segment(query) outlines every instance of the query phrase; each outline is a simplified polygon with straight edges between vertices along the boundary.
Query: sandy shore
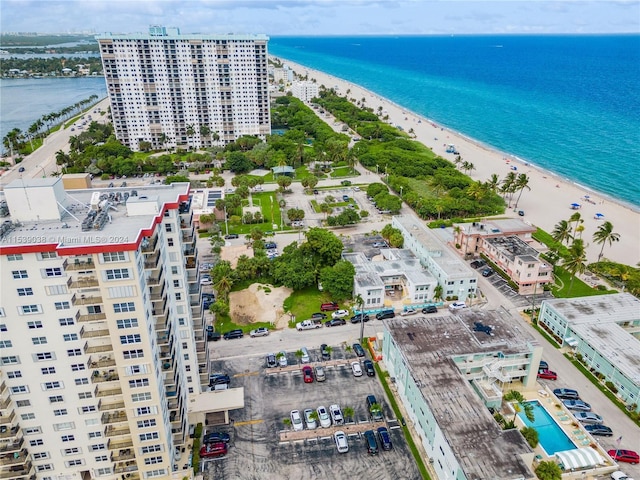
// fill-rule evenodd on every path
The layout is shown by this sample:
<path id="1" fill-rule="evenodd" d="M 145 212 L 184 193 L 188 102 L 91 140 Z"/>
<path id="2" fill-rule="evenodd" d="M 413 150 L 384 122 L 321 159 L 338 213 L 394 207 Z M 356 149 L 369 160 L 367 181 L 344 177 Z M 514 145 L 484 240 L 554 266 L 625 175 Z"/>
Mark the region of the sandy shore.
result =
<path id="1" fill-rule="evenodd" d="M 525 212 L 524 220 L 550 233 L 559 221 L 570 217 L 576 211 L 571 209 L 572 202 L 582 205 L 578 211 L 584 220 L 582 237 L 585 241 L 589 263 L 596 261 L 602 245 L 593 242 L 593 234 L 604 221 L 593 218 L 597 212 L 614 225 L 614 232 L 620 233 L 620 241 L 610 246 L 606 244 L 603 257 L 622 263 L 635 266 L 640 260 L 640 212 L 598 192 L 595 192 L 510 155 L 487 147 L 463 135 L 440 126 L 435 122 L 420 116 L 374 93 L 348 81 L 306 67 L 282 58 L 283 63 L 290 66 L 297 74 L 306 75 L 328 88 L 337 88 L 337 92 L 343 96 L 350 89 L 349 98 L 366 99 L 365 103 L 375 111 L 381 106 L 385 115 L 389 116 L 390 123 L 402 126 L 405 132 L 413 129 L 417 140 L 430 148 L 437 154 L 450 160 L 454 160 L 454 154 L 446 152 L 446 144 L 454 144 L 463 160 L 473 163 L 476 168 L 469 175 L 475 180 L 487 181 L 495 172 L 501 180 L 511 171 L 528 174 L 531 191 L 524 190 L 517 209 Z M 507 216 L 518 217 L 512 206 L 505 211 Z"/>

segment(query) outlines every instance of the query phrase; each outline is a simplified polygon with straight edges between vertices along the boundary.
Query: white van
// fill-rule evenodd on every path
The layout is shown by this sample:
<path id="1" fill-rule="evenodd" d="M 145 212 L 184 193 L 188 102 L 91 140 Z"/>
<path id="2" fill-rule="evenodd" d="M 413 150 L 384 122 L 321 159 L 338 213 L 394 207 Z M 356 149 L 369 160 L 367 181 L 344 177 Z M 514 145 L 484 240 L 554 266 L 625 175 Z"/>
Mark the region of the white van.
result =
<path id="1" fill-rule="evenodd" d="M 310 357 L 308 351 L 306 347 L 301 347 L 300 351 L 302 352 L 301 361 L 302 364 L 310 363 Z"/>
<path id="2" fill-rule="evenodd" d="M 342 431 L 336 431 L 334 434 L 334 439 L 338 453 L 344 453 L 348 452 L 348 445 L 347 438 L 344 432 Z"/>

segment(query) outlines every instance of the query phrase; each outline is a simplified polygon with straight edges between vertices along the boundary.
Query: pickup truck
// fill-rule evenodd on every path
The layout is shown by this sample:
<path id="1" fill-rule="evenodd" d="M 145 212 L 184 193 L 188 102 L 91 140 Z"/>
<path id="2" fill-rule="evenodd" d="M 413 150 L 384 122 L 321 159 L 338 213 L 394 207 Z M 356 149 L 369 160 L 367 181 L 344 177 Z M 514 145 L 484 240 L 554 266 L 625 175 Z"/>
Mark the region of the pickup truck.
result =
<path id="1" fill-rule="evenodd" d="M 311 329 L 321 328 L 322 327 L 322 323 L 320 319 L 309 319 L 304 321 L 296 323 L 296 329 L 299 331 Z"/>

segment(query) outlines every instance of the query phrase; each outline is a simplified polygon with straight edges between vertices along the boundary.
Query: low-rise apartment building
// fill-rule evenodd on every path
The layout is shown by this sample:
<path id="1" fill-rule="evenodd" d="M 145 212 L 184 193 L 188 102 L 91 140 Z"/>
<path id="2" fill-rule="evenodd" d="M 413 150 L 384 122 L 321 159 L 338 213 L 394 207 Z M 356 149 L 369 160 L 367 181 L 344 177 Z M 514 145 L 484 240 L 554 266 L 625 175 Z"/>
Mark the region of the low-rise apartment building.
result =
<path id="1" fill-rule="evenodd" d="M 295 97 L 308 104 L 313 98 L 319 97 L 319 87 L 316 82 L 306 81 L 297 81 L 293 83 L 291 88 L 292 94 Z"/>

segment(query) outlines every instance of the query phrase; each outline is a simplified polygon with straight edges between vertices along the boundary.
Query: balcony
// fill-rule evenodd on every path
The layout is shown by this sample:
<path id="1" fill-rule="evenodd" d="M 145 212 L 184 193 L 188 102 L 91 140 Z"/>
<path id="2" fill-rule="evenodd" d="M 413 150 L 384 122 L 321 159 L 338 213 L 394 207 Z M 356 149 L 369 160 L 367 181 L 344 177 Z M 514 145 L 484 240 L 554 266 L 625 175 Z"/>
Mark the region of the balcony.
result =
<path id="1" fill-rule="evenodd" d="M 4 429 L 0 427 L 0 439 L 3 440 L 8 438 L 17 437 L 19 432 L 21 431 L 19 424 L 11 427 L 7 426 Z"/>
<path id="2" fill-rule="evenodd" d="M 122 394 L 122 390 L 120 387 L 108 389 L 102 389 L 101 390 L 99 386 L 94 390 L 94 397 L 99 398 L 112 396 L 121 395 Z"/>
<path id="3" fill-rule="evenodd" d="M 148 287 L 159 286 L 162 281 L 164 280 L 163 275 L 163 270 L 161 269 L 157 276 L 151 276 L 147 277 L 147 283 Z"/>
<path id="4" fill-rule="evenodd" d="M 115 441 L 109 440 L 107 447 L 109 450 L 116 450 L 125 449 L 129 448 L 133 446 L 133 443 L 131 439 L 123 439 L 125 440 L 121 440 Z"/>
<path id="5" fill-rule="evenodd" d="M 130 460 L 135 458 L 135 455 L 131 449 L 124 449 L 120 450 L 116 453 L 112 453 L 111 458 L 110 457 L 111 462 L 120 462 Z"/>
<path id="6" fill-rule="evenodd" d="M 136 461 L 129 461 L 124 464 L 124 465 L 117 467 L 114 469 L 114 473 L 118 474 L 123 473 L 134 472 L 138 470 L 137 463 Z M 130 478 L 132 477 L 127 477 Z"/>
<path id="7" fill-rule="evenodd" d="M 101 320 L 105 320 L 106 318 L 106 314 L 104 313 L 99 313 L 81 314 L 77 313 L 79 314 L 75 317 L 78 322 L 88 322 Z"/>
<path id="8" fill-rule="evenodd" d="M 5 454 L 20 451 L 24 443 L 24 439 L 22 436 L 21 438 L 13 442 L 0 444 L 0 454 Z"/>
<path id="9" fill-rule="evenodd" d="M 98 344 L 90 345 L 88 341 L 84 347 L 84 353 L 87 354 L 106 352 L 110 352 L 114 350 L 111 344 Z"/>
<path id="10" fill-rule="evenodd" d="M 164 374 L 164 382 L 165 387 L 168 387 L 176 384 L 173 373 L 172 372 L 168 372 Z"/>
<path id="11" fill-rule="evenodd" d="M 95 370 L 92 375 L 91 379 L 93 383 L 99 383 L 117 381 L 119 380 L 119 376 L 115 370 L 103 371 L 102 372 Z"/>
<path id="12" fill-rule="evenodd" d="M 87 366 L 90 369 L 100 368 L 111 367 L 116 365 L 115 358 L 111 356 L 105 355 L 107 356 L 94 357 L 90 357 Z"/>
<path id="13" fill-rule="evenodd" d="M 147 269 L 153 269 L 157 267 L 158 265 L 160 256 L 159 251 L 156 251 L 155 253 L 147 257 L 144 263 L 144 267 Z"/>
<path id="14" fill-rule="evenodd" d="M 104 303 L 103 302 L 102 296 L 98 295 L 88 295 L 82 294 L 80 295 L 74 295 L 72 298 L 72 303 L 75 307 L 75 305 L 92 305 Z"/>
<path id="15" fill-rule="evenodd" d="M 106 437 L 112 437 L 117 436 L 130 435 L 130 429 L 128 425 L 126 426 L 117 427 L 113 426 L 109 426 L 105 429 L 104 433 Z"/>
<path id="16" fill-rule="evenodd" d="M 99 282 L 97 278 L 92 276 L 83 276 L 76 279 L 74 277 L 70 277 L 67 283 L 68 288 L 73 289 L 95 287 L 99 286 Z"/>
<path id="17" fill-rule="evenodd" d="M 37 476 L 33 475 L 27 477 L 32 471 L 32 465 L 31 461 L 26 461 L 28 462 L 21 466 L 16 465 L 12 466 L 9 470 L 4 470 L 0 474 L 0 479 L 25 480 L 35 480 Z"/>
<path id="18" fill-rule="evenodd" d="M 25 449 L 16 452 L 11 455 L 5 455 L 0 458 L 0 465 L 4 466 L 19 465 L 23 464 L 27 461 L 28 457 L 28 453 Z"/>
<path id="19" fill-rule="evenodd" d="M 142 245 L 142 249 L 141 249 L 143 253 L 150 253 L 154 251 L 157 245 L 158 241 L 158 237 L 156 236 L 151 239 L 143 239 Z"/>
<path id="20" fill-rule="evenodd" d="M 159 355 L 161 359 L 170 359 L 172 358 L 171 349 L 170 347 L 161 347 L 160 350 L 160 355 Z"/>
<path id="21" fill-rule="evenodd" d="M 117 423 L 128 422 L 128 418 L 125 410 L 121 410 L 111 413 L 105 413 L 101 416 L 101 420 L 103 424 L 110 424 Z"/>
<path id="22" fill-rule="evenodd" d="M 95 270 L 95 265 L 93 262 L 92 258 L 87 258 L 84 262 L 79 259 L 75 259 L 72 263 L 65 259 L 63 266 L 65 270 Z"/>
<path id="23" fill-rule="evenodd" d="M 167 405 L 169 410 L 177 410 L 179 407 L 179 403 L 178 399 L 174 398 L 172 398 L 167 401 Z"/>
<path id="24" fill-rule="evenodd" d="M 124 409 L 125 405 L 123 401 L 108 402 L 100 400 L 98 406 L 98 410 L 103 412 L 106 411 Z"/>
<path id="25" fill-rule="evenodd" d="M 155 301 L 162 300 L 165 292 L 165 287 L 163 283 L 162 287 L 158 287 L 152 288 L 149 289 L 150 295 L 150 300 Z"/>
<path id="26" fill-rule="evenodd" d="M 0 416 L 0 425 L 5 425 L 10 423 L 14 420 L 16 416 L 15 411 L 12 410 L 10 415 L 6 416 Z"/>
<path id="27" fill-rule="evenodd" d="M 7 408 L 11 402 L 11 398 L 9 397 L 3 398 L 5 399 L 0 400 L 0 410 L 3 410 Z M 1 417 L 0 419 L 0 423 L 2 423 L 1 421 Z"/>
<path id="28" fill-rule="evenodd" d="M 109 332 L 108 328 L 94 329 L 88 329 L 83 326 L 80 333 L 80 337 L 84 339 L 89 338 L 93 338 L 100 337 L 109 336 Z"/>

